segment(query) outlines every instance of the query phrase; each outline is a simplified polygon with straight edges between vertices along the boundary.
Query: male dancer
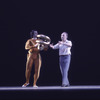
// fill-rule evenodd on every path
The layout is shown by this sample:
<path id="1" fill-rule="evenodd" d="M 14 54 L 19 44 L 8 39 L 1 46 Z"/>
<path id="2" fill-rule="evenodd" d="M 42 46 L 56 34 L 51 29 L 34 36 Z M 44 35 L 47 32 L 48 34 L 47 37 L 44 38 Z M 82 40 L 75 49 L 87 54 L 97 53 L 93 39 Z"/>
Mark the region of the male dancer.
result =
<path id="1" fill-rule="evenodd" d="M 31 34 L 32 38 L 28 40 L 27 41 L 25 45 L 25 49 L 28 50 L 27 58 L 26 67 L 26 73 L 25 71 L 26 80 L 25 84 L 22 85 L 22 87 L 25 87 L 29 85 L 29 81 L 31 73 L 31 70 L 33 65 L 33 63 L 35 68 L 34 69 L 34 78 L 33 87 L 37 87 L 37 85 L 36 84 L 39 77 L 41 65 L 41 56 L 39 52 L 40 50 L 38 48 L 38 43 L 36 43 L 38 32 L 33 30 L 32 30 L 30 34 Z"/>

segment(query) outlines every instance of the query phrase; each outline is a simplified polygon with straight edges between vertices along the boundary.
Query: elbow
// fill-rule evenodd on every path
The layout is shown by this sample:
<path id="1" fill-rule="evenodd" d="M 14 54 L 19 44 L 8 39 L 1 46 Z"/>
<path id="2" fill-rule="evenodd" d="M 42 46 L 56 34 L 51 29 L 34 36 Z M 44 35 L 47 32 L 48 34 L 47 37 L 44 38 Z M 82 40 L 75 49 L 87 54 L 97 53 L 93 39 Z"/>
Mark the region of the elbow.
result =
<path id="1" fill-rule="evenodd" d="M 72 47 L 72 44 L 69 46 Z"/>
<path id="2" fill-rule="evenodd" d="M 26 47 L 25 50 L 28 50 Z"/>
<path id="3" fill-rule="evenodd" d="M 29 48 L 25 47 L 26 50 L 29 50 L 27 49 Z"/>
<path id="4" fill-rule="evenodd" d="M 71 43 L 70 41 L 69 46 L 72 47 L 72 42 Z"/>
<path id="5" fill-rule="evenodd" d="M 69 45 L 68 46 L 68 47 L 72 47 L 72 44 L 71 44 Z"/>
<path id="6" fill-rule="evenodd" d="M 72 43 L 71 42 L 70 47 L 72 47 Z"/>

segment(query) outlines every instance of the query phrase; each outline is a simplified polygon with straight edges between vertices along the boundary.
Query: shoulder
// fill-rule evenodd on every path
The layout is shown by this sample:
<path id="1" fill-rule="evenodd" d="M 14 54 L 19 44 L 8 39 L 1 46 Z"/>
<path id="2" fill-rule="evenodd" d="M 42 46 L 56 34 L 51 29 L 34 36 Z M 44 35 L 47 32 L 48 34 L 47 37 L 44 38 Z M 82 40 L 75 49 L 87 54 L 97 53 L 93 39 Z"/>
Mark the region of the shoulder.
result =
<path id="1" fill-rule="evenodd" d="M 29 39 L 25 42 L 28 43 L 33 40 L 31 39 Z"/>
<path id="2" fill-rule="evenodd" d="M 32 41 L 32 39 L 28 39 L 27 41 L 30 42 L 28 41 Z"/>
<path id="3" fill-rule="evenodd" d="M 67 40 L 67 43 L 72 45 L 72 41 L 71 40 Z"/>
<path id="4" fill-rule="evenodd" d="M 66 40 L 66 42 L 70 42 L 71 44 L 71 40 Z"/>

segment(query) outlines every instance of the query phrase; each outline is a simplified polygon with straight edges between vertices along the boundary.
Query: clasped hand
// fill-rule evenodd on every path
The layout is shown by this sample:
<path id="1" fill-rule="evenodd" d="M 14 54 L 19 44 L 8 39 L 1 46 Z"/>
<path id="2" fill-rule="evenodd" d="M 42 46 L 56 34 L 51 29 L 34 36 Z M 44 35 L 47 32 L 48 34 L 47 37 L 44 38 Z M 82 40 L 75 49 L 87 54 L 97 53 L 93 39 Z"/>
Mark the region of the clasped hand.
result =
<path id="1" fill-rule="evenodd" d="M 37 43 L 33 46 L 35 47 L 38 47 L 39 43 Z"/>

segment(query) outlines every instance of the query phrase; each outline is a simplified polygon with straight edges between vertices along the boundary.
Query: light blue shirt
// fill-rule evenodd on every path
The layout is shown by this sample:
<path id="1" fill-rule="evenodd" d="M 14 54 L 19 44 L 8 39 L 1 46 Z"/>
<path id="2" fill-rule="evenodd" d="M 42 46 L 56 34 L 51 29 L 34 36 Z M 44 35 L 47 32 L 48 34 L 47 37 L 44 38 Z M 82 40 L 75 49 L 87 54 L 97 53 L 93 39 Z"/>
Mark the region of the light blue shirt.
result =
<path id="1" fill-rule="evenodd" d="M 53 49 L 59 49 L 59 55 L 67 55 L 71 54 L 71 47 L 66 45 L 62 43 L 63 44 L 56 43 L 58 44 L 55 44 Z M 66 40 L 66 43 L 70 43 L 72 46 L 72 42 L 68 40 Z"/>

